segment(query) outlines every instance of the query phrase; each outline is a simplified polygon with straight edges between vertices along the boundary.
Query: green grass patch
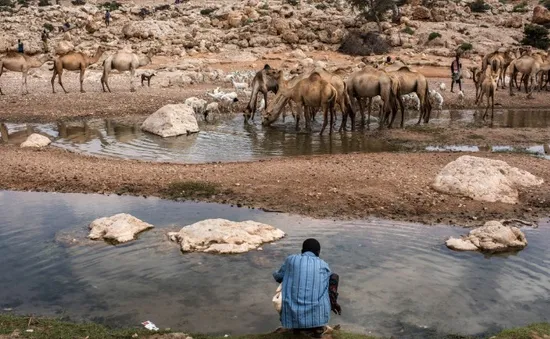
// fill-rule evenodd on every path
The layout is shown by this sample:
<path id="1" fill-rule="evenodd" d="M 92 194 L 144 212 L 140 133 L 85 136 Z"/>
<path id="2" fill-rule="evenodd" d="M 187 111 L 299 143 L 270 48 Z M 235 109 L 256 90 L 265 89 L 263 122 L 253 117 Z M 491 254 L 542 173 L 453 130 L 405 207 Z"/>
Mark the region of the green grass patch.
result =
<path id="1" fill-rule="evenodd" d="M 470 43 L 462 43 L 459 48 L 463 51 L 471 51 L 473 49 L 473 45 Z"/>
<path id="2" fill-rule="evenodd" d="M 434 40 L 434 39 L 442 37 L 443 36 L 439 33 L 437 32 L 433 32 L 429 34 L 428 39 L 430 41 Z"/>
<path id="3" fill-rule="evenodd" d="M 542 339 L 546 336 L 550 335 L 550 323 L 539 323 L 537 324 L 532 324 L 526 327 L 505 330 L 493 337 L 496 339 L 531 339 L 536 338 L 534 335 Z"/>
<path id="4" fill-rule="evenodd" d="M 521 2 L 521 3 L 514 6 L 512 12 L 523 13 L 528 12 L 529 9 L 527 8 L 528 4 L 526 1 Z"/>
<path id="5" fill-rule="evenodd" d="M 218 184 L 196 181 L 183 181 L 179 182 L 174 182 L 169 184 L 164 193 L 169 198 L 175 200 L 179 199 L 209 197 L 218 194 L 222 192 Z"/>
<path id="6" fill-rule="evenodd" d="M 411 35 L 412 35 L 416 32 L 409 26 L 407 26 L 400 32 L 405 33 Z"/>

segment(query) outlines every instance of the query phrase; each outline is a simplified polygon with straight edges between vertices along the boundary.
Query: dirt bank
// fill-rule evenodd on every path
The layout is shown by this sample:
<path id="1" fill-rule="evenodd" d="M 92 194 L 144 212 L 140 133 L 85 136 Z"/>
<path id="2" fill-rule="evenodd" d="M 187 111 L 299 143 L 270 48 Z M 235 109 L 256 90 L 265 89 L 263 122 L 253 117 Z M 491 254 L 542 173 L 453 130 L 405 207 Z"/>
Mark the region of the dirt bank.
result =
<path id="1" fill-rule="evenodd" d="M 474 225 L 488 219 L 515 218 L 534 220 L 547 216 L 550 211 L 550 173 L 548 161 L 520 154 L 481 154 L 489 158 L 505 160 L 510 164 L 529 171 L 545 179 L 545 183 L 540 187 L 522 191 L 519 205 L 479 202 L 438 193 L 430 188 L 431 182 L 442 167 L 461 155 L 448 153 L 392 154 L 388 153 L 301 157 L 244 163 L 185 165 L 118 160 L 84 156 L 56 149 L 34 150 L 23 150 L 13 146 L 1 146 L 0 189 L 69 192 L 110 193 L 195 199 L 294 213 L 316 217 L 345 218 L 362 218 L 373 216 L 429 223 L 442 223 Z"/>

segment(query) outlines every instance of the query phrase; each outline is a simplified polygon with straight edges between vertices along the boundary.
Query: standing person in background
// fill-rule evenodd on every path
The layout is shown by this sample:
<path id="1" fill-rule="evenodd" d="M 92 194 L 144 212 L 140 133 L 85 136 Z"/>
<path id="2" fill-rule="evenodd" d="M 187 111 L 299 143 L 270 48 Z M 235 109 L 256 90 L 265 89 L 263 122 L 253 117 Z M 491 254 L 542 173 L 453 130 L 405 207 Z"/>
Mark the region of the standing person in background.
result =
<path id="1" fill-rule="evenodd" d="M 462 69 L 462 65 L 460 61 L 460 56 L 457 52 L 456 59 L 452 62 L 451 67 L 452 77 L 451 92 L 452 93 L 454 93 L 454 87 L 455 81 L 459 86 L 459 90 L 462 91 L 461 77 L 462 77 L 461 73 Z"/>
<path id="2" fill-rule="evenodd" d="M 18 53 L 24 53 L 24 46 L 20 39 L 18 39 L 18 45 L 17 49 Z"/>
<path id="3" fill-rule="evenodd" d="M 44 54 L 49 52 L 48 41 L 49 35 L 46 29 L 44 29 L 41 35 L 41 39 L 43 43 Z"/>
<path id="4" fill-rule="evenodd" d="M 110 22 L 111 16 L 110 12 L 108 9 L 105 14 L 105 23 L 108 28 Z"/>

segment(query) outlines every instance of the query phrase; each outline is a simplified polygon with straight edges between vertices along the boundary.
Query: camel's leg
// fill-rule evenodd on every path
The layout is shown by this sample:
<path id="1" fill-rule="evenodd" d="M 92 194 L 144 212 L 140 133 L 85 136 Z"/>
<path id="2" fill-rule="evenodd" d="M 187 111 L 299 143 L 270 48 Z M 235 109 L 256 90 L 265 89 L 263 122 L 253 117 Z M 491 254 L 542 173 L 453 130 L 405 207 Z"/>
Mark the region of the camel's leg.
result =
<path id="1" fill-rule="evenodd" d="M 509 92 L 510 96 L 514 96 L 513 89 L 514 85 L 514 81 L 516 81 L 516 86 L 517 84 L 516 78 L 517 76 L 517 72 L 514 66 L 514 68 L 511 75 L 510 80 L 509 88 L 510 90 Z"/>
<path id="2" fill-rule="evenodd" d="M 494 115 L 494 92 L 493 95 L 491 97 L 491 124 L 493 123 Z"/>
<path id="3" fill-rule="evenodd" d="M 56 69 L 54 64 L 54 66 L 53 75 L 51 79 L 52 92 L 55 94 L 56 93 L 55 90 L 54 86 L 55 78 L 57 74 Z"/>
<path id="4" fill-rule="evenodd" d="M 150 86 L 150 84 L 151 76 L 147 79 L 148 85 L 149 88 Z"/>
<path id="5" fill-rule="evenodd" d="M 66 94 L 68 93 L 64 87 L 64 85 L 62 83 L 62 77 L 63 69 L 62 69 L 58 72 L 57 76 L 58 74 L 58 82 L 62 88 L 63 90 Z"/>
<path id="6" fill-rule="evenodd" d="M 420 124 L 425 113 L 425 108 L 422 101 L 421 100 L 420 96 L 419 98 L 420 102 L 420 106 L 419 119 L 417 123 L 418 126 Z"/>
<path id="7" fill-rule="evenodd" d="M 333 130 L 334 121 L 335 117 L 335 113 L 334 106 L 333 104 L 329 104 L 330 121 L 330 125 L 329 134 L 332 134 Z"/>
<path id="8" fill-rule="evenodd" d="M 306 107 L 304 103 L 303 109 L 305 122 L 306 126 L 306 130 L 309 132 L 313 131 L 312 130 L 311 120 L 311 116 L 310 112 L 311 112 L 310 108 Z"/>
<path id="9" fill-rule="evenodd" d="M 328 106 L 326 103 L 323 108 L 322 106 L 323 112 L 323 124 L 320 133 L 320 135 L 322 135 L 328 123 Z"/>
<path id="10" fill-rule="evenodd" d="M 302 112 L 301 111 L 301 105 L 298 104 L 296 109 L 297 113 L 296 111 L 295 122 L 295 127 L 296 131 L 298 131 L 300 130 L 299 123 Z"/>
<path id="11" fill-rule="evenodd" d="M 83 85 L 85 70 L 85 68 L 81 68 L 80 73 L 80 91 L 81 93 L 85 93 L 84 88 L 83 90 Z"/>
<path id="12" fill-rule="evenodd" d="M 134 85 L 134 81 L 133 80 L 135 76 L 135 70 L 132 66 L 131 68 L 130 73 L 130 84 L 131 88 L 130 90 L 131 92 L 135 92 L 136 90 Z"/>
<path id="13" fill-rule="evenodd" d="M 0 59 L 0 77 L 2 76 L 3 72 L 3 63 Z M 0 86 L 0 95 L 4 95 L 4 92 L 3 94 L 2 90 Z"/>
<path id="14" fill-rule="evenodd" d="M 23 71 L 22 73 L 23 79 L 23 83 L 22 88 L 23 90 L 23 84 L 25 88 L 25 92 L 24 90 L 23 94 L 27 94 L 29 93 L 27 83 L 27 71 Z"/>
<path id="15" fill-rule="evenodd" d="M 483 120 L 485 121 L 490 105 L 490 95 L 491 97 L 490 93 L 487 93 L 487 103 L 485 112 L 483 116 Z"/>
<path id="16" fill-rule="evenodd" d="M 108 83 L 109 71 L 105 70 L 102 76 L 101 81 L 103 92 L 106 92 L 105 87 L 107 87 L 107 90 L 111 93 L 110 87 Z"/>
<path id="17" fill-rule="evenodd" d="M 369 129 L 370 121 L 370 103 L 372 99 L 370 98 L 369 97 L 369 102 L 368 119 L 366 123 L 365 120 L 365 114 L 363 105 L 362 98 L 359 97 L 358 99 L 358 103 L 361 114 L 361 127 L 364 128 L 366 124 L 367 128 L 368 129 Z"/>

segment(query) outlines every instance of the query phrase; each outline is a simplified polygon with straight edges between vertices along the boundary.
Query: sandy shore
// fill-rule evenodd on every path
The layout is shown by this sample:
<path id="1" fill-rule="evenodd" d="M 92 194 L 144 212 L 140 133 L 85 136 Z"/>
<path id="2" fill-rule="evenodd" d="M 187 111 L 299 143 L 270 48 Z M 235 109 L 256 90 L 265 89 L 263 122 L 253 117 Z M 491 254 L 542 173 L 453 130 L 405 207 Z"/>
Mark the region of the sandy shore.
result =
<path id="1" fill-rule="evenodd" d="M 545 184 L 539 187 L 521 191 L 519 204 L 485 203 L 438 193 L 430 187 L 440 168 L 461 155 L 446 153 L 416 153 L 408 154 L 380 153 L 286 158 L 246 163 L 183 165 L 122 160 L 85 156 L 51 148 L 40 150 L 26 150 L 13 146 L 1 146 L 0 189 L 66 192 L 108 193 L 168 197 L 177 197 L 179 192 L 174 192 L 174 183 L 212 183 L 214 188 L 202 192 L 188 191 L 183 194 L 186 198 L 204 201 L 210 201 L 325 218 L 363 218 L 371 216 L 429 223 L 446 223 L 464 225 L 477 225 L 488 219 L 518 218 L 534 220 L 548 216 L 550 211 L 550 173 L 548 161 L 521 154 L 481 154 L 489 158 L 502 160 L 544 178 Z"/>

